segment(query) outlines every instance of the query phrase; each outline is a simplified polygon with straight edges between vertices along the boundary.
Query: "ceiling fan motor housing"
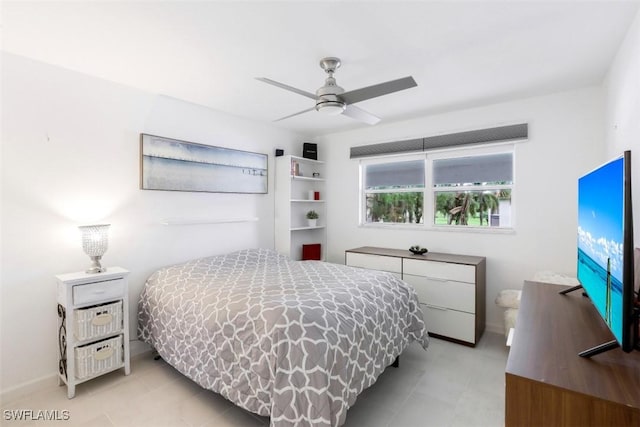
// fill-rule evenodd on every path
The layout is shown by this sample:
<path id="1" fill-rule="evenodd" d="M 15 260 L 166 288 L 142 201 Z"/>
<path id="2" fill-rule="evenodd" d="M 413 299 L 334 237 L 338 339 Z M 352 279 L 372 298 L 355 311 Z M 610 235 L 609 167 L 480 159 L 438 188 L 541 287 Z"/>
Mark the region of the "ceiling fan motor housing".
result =
<path id="1" fill-rule="evenodd" d="M 331 115 L 336 115 L 342 113 L 346 108 L 346 103 L 340 99 L 339 95 L 345 91 L 339 86 L 335 85 L 333 86 L 324 86 L 316 91 L 317 98 L 315 108 L 318 111 L 326 112 Z"/>

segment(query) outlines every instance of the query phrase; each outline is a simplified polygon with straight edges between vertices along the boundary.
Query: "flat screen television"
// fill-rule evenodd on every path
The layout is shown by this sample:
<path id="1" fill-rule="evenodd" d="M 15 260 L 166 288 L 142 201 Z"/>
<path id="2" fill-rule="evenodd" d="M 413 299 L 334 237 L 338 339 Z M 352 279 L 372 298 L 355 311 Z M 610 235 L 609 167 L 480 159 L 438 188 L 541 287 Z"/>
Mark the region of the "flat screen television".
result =
<path id="1" fill-rule="evenodd" d="M 579 178 L 578 185 L 578 231 L 577 254 L 577 277 L 581 286 L 614 336 L 615 340 L 582 352 L 581 356 L 588 357 L 619 346 L 624 352 L 630 352 L 635 348 L 638 338 L 635 323 L 637 315 L 635 307 L 634 282 L 633 225 L 631 190 L 631 151 L 625 151 L 621 156 L 608 162 Z"/>

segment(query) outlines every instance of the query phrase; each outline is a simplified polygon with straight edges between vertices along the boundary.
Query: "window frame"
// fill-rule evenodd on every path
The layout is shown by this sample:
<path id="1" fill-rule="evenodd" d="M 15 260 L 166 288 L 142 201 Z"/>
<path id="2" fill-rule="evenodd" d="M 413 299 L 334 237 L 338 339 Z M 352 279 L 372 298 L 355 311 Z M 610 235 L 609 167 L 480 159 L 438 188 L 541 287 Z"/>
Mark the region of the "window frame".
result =
<path id="1" fill-rule="evenodd" d="M 516 219 L 515 210 L 516 187 L 515 172 L 515 145 L 512 141 L 508 143 L 487 145 L 480 147 L 446 149 L 442 150 L 427 152 L 426 166 L 427 168 L 425 177 L 427 182 L 426 189 L 429 193 L 429 197 L 425 196 L 425 205 L 424 209 L 425 225 L 429 220 L 429 224 L 432 229 L 463 230 L 485 231 L 490 232 L 511 231 L 515 229 L 515 223 Z M 512 154 L 513 184 L 504 184 L 485 186 L 477 186 L 473 185 L 463 187 L 465 191 L 481 191 L 503 189 L 511 189 L 511 201 L 510 205 L 511 213 L 510 227 L 481 227 L 465 225 L 453 225 L 435 224 L 435 197 L 437 192 L 445 192 L 446 187 L 433 187 L 433 164 L 434 160 L 468 157 L 473 157 L 505 153 Z"/>
<path id="2" fill-rule="evenodd" d="M 515 233 L 517 215 L 516 210 L 517 191 L 516 186 L 516 143 L 511 141 L 471 147 L 456 147 L 430 150 L 425 152 L 418 153 L 390 155 L 372 158 L 360 158 L 359 163 L 359 226 L 369 228 L 394 228 L 445 231 L 454 231 L 500 233 Z M 436 192 L 446 192 L 448 187 L 433 187 L 433 160 L 487 155 L 507 153 L 512 154 L 513 183 L 487 186 L 465 186 L 464 191 L 478 191 L 502 189 L 511 189 L 511 200 L 510 204 L 511 216 L 510 227 L 485 227 L 462 225 L 434 224 Z M 423 190 L 423 223 L 419 224 L 411 223 L 382 223 L 366 221 L 366 204 L 367 194 L 390 192 L 418 192 Z M 367 165 L 374 164 L 399 162 L 412 160 L 424 160 L 425 170 L 425 188 L 419 189 L 372 190 L 367 191 L 364 186 L 365 169 Z"/>
<path id="3" fill-rule="evenodd" d="M 366 166 L 377 164 L 406 162 L 407 161 L 423 161 L 426 173 L 426 160 L 424 152 L 417 154 L 402 154 L 373 158 L 364 158 L 359 160 L 359 225 L 364 227 L 377 226 L 381 226 L 394 227 L 399 226 L 403 227 L 422 226 L 425 224 L 399 223 L 388 222 L 384 223 L 374 222 L 367 222 L 366 202 L 367 194 L 386 193 L 414 193 L 423 192 L 423 223 L 424 221 L 424 197 L 426 196 L 427 182 L 427 178 L 425 175 L 425 184 L 423 188 L 392 189 L 386 190 L 366 190 L 364 179 Z"/>

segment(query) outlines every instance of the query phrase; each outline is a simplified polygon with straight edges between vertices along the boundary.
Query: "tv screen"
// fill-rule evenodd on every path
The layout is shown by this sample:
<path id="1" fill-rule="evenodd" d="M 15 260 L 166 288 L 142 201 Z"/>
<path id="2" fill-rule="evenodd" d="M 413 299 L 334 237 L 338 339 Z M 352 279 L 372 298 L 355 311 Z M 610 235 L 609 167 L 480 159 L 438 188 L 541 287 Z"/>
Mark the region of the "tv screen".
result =
<path id="1" fill-rule="evenodd" d="M 601 166 L 580 178 L 578 184 L 578 240 L 577 273 L 578 279 L 617 341 L 624 351 L 632 351 L 634 338 L 632 334 L 633 306 L 633 236 L 631 206 L 630 152 L 626 151 L 624 155 Z"/>

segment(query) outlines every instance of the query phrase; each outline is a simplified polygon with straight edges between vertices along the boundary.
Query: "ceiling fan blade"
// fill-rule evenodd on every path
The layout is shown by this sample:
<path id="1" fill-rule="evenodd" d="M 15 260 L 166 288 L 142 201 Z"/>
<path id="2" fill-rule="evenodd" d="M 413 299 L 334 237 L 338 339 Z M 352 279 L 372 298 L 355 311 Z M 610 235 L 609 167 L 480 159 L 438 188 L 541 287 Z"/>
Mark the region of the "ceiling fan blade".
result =
<path id="1" fill-rule="evenodd" d="M 285 119 L 299 115 L 310 111 L 315 110 L 315 106 L 310 108 L 281 118 L 274 120 L 274 122 L 280 121 Z"/>
<path id="2" fill-rule="evenodd" d="M 365 111 L 353 105 L 347 105 L 345 110 L 342 113 L 342 114 L 354 119 L 368 124 L 373 125 L 377 124 L 381 119 L 377 117 L 372 114 Z"/>
<path id="3" fill-rule="evenodd" d="M 306 91 L 292 87 L 287 85 L 267 78 L 261 77 L 256 77 L 257 80 L 273 85 L 292 92 L 305 96 L 312 99 L 316 100 L 316 95 Z"/>
<path id="4" fill-rule="evenodd" d="M 403 90 L 417 86 L 417 82 L 410 76 L 382 83 L 346 92 L 340 95 L 340 98 L 348 104 L 352 104 L 358 102 Z"/>

